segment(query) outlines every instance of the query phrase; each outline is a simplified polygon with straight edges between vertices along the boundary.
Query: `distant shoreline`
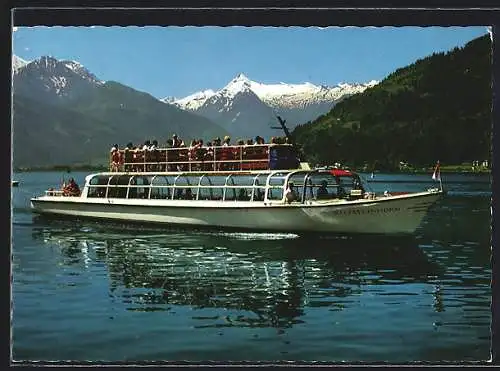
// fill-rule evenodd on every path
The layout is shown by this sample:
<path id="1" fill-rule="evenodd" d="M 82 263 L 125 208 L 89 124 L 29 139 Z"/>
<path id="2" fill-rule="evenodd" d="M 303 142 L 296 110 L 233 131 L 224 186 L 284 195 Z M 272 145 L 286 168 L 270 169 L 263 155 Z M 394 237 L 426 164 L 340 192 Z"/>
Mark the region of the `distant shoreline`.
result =
<path id="1" fill-rule="evenodd" d="M 99 172 L 109 171 L 108 166 L 55 166 L 53 167 L 31 167 L 14 168 L 13 172 L 17 173 L 28 172 L 54 172 L 58 171 L 67 173 L 84 171 Z M 452 174 L 476 174 L 480 175 L 491 174 L 491 169 L 468 170 L 458 167 L 453 167 L 451 166 L 447 169 L 445 168 L 441 168 L 441 173 Z M 416 175 L 432 174 L 433 170 L 432 168 L 427 170 L 395 170 L 379 171 L 377 170 L 373 172 L 375 174 L 418 174 Z M 360 173 L 371 173 L 373 171 L 358 169 L 360 170 L 353 170 Z"/>
<path id="2" fill-rule="evenodd" d="M 109 170 L 107 166 L 57 166 L 53 167 L 28 167 L 14 168 L 13 171 L 17 173 L 26 172 L 52 172 L 57 171 L 71 173 L 69 172 L 82 171 L 107 171 Z"/>

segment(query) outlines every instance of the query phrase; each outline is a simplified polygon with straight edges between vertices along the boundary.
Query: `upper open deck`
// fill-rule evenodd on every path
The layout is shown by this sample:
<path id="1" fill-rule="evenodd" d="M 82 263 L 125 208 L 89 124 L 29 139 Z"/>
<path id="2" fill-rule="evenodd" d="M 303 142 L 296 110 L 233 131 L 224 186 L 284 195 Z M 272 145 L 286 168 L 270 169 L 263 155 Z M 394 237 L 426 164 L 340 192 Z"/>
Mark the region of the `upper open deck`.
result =
<path id="1" fill-rule="evenodd" d="M 115 172 L 168 172 L 177 171 L 181 172 L 202 171 L 237 171 L 298 169 L 300 164 L 299 156 L 295 148 L 289 144 L 273 144 L 245 145 L 201 147 L 193 147 L 144 149 L 122 149 L 110 153 L 110 171 Z"/>

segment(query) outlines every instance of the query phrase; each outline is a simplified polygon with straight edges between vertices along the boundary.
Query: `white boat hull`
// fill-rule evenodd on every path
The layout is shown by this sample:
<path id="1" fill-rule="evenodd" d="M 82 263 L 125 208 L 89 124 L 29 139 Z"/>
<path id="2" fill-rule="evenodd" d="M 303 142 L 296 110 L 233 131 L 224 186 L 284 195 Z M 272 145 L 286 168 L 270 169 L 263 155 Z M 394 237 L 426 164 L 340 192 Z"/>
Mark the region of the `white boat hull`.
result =
<path id="1" fill-rule="evenodd" d="M 441 197 L 443 193 L 439 192 L 424 192 L 407 195 L 385 197 L 375 200 L 361 200 L 351 201 L 339 200 L 318 202 L 314 201 L 307 204 L 295 203 L 288 205 L 280 203 L 221 201 L 146 200 L 136 199 L 95 199 L 76 197 L 46 196 L 31 199 L 33 211 L 42 214 L 81 217 L 173 225 L 184 225 L 297 233 L 314 232 L 326 233 L 411 234 L 418 228 L 426 214 L 429 207 Z"/>

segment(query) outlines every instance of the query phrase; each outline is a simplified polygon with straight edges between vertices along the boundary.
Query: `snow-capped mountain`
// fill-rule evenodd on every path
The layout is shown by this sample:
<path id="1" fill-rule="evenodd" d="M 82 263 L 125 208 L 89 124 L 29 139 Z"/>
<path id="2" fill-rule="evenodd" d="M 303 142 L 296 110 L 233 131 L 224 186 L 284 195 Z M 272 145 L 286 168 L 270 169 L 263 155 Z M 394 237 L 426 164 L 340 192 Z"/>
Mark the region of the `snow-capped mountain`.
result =
<path id="1" fill-rule="evenodd" d="M 13 75 L 13 154 L 14 166 L 30 166 L 62 164 L 105 162 L 108 147 L 115 142 L 122 147 L 129 142 L 137 144 L 143 143 L 145 139 L 158 139 L 162 145 L 175 133 L 186 140 L 193 138 L 210 138 L 227 135 L 227 131 L 204 117 L 163 103 L 151 95 L 113 81 L 102 82 L 78 62 L 46 57 L 42 57 L 20 67 Z"/>
<path id="2" fill-rule="evenodd" d="M 90 89 L 103 84 L 104 82 L 98 79 L 83 66 L 79 63 L 75 61 L 61 60 L 48 56 L 43 56 L 35 60 L 25 64 L 15 70 L 13 80 L 13 84 L 14 92 L 33 99 L 49 101 L 51 103 L 56 103 L 62 100 L 73 99 L 85 93 Z"/>
<path id="3" fill-rule="evenodd" d="M 181 99 L 177 99 L 173 97 L 168 97 L 161 99 L 162 102 L 173 104 L 184 110 L 194 111 L 201 107 L 207 99 L 216 94 L 214 91 L 209 89 L 204 91 L 198 92 Z"/>
<path id="4" fill-rule="evenodd" d="M 240 73 L 219 91 L 207 90 L 198 92 L 181 99 L 166 98 L 161 101 L 175 105 L 180 108 L 200 114 L 218 122 L 236 135 L 242 135 L 250 130 L 245 125 L 264 125 L 262 136 L 281 135 L 271 130 L 269 123 L 276 123 L 275 114 L 279 114 L 286 119 L 290 129 L 301 123 L 304 123 L 330 111 L 336 103 L 348 96 L 362 92 L 370 87 L 375 86 L 378 82 L 374 80 L 364 84 L 353 84 L 341 83 L 334 87 L 314 85 L 310 83 L 294 84 L 281 83 L 277 84 L 265 84 L 253 81 L 244 75 Z M 242 104 L 242 96 L 255 96 L 250 102 L 248 98 L 246 106 Z M 252 117 L 253 123 L 244 123 L 243 117 Z M 266 110 L 262 105 L 267 106 Z"/>
<path id="5" fill-rule="evenodd" d="M 13 73 L 15 73 L 21 68 L 28 64 L 29 62 L 15 55 L 13 55 L 12 58 L 12 69 Z"/>
<path id="6" fill-rule="evenodd" d="M 237 84 L 229 84 L 218 92 L 207 98 L 203 104 L 194 112 L 209 119 L 225 128 L 228 132 L 232 134 L 234 140 L 253 138 L 257 135 L 261 135 L 266 136 L 270 135 L 270 126 L 275 120 L 272 108 L 266 104 L 250 89 L 244 85 L 237 87 Z"/>

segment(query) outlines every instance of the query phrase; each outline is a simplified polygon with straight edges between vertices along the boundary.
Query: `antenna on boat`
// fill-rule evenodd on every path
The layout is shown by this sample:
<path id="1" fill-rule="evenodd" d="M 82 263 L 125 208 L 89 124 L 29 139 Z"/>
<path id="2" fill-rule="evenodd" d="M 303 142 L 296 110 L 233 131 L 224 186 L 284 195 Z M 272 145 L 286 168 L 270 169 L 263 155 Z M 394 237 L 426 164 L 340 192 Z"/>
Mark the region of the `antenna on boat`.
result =
<path id="1" fill-rule="evenodd" d="M 280 127 L 270 127 L 273 129 L 280 129 L 284 131 L 285 135 L 288 140 L 288 143 L 293 144 L 293 139 L 289 130 L 286 125 L 286 120 L 281 118 L 279 115 L 275 114 L 275 115 L 278 120 L 280 124 Z"/>

